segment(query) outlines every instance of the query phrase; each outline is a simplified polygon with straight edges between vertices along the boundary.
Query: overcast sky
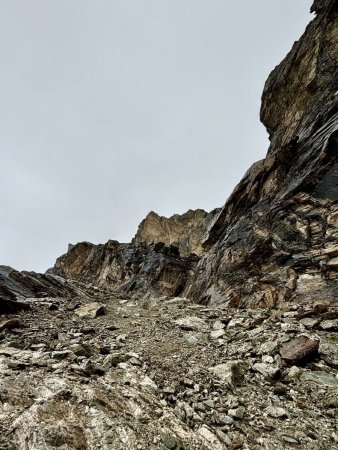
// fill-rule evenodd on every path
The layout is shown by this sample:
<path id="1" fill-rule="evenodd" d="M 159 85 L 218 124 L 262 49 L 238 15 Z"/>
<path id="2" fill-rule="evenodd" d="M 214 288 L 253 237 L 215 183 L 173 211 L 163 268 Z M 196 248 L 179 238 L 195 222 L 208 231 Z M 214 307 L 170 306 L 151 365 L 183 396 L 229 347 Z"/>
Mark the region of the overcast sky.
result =
<path id="1" fill-rule="evenodd" d="M 209 210 L 222 205 L 251 163 L 265 156 L 268 146 L 267 134 L 259 121 L 260 97 L 266 77 L 289 51 L 293 42 L 300 37 L 310 19 L 310 0 L 0 0 L 0 189 L 1 195 L 0 262 L 21 269 L 44 271 L 67 249 L 67 244 L 85 240 L 98 243 L 113 239 L 129 241 L 135 233 L 139 223 L 151 209 L 166 216 L 197 208 Z"/>

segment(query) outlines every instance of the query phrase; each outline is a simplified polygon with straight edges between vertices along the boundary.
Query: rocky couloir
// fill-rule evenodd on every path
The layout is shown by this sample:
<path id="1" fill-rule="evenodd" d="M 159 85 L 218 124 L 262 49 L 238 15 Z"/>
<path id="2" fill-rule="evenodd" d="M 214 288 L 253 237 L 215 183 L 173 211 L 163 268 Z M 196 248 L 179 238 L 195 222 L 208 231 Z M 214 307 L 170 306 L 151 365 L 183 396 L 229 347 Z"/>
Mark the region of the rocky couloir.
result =
<path id="1" fill-rule="evenodd" d="M 84 242 L 71 246 L 47 273 L 22 272 L 0 265 L 0 450 L 58 449 L 67 450 L 126 449 L 227 450 L 338 449 L 338 307 L 337 303 L 338 245 L 338 149 L 337 0 L 316 0 L 311 9 L 317 14 L 301 38 L 267 80 L 262 97 L 261 118 L 270 135 L 271 144 L 266 158 L 251 167 L 221 210 L 208 213 L 198 210 L 166 219 L 152 213 L 142 222 L 134 240 L 128 244 L 112 241 L 99 245 Z"/>

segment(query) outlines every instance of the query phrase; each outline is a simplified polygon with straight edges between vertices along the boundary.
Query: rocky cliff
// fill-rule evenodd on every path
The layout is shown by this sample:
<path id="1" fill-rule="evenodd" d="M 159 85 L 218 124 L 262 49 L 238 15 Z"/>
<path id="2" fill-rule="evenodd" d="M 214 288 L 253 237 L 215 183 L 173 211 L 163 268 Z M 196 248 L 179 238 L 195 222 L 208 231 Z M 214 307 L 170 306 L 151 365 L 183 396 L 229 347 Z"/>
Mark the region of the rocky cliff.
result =
<path id="1" fill-rule="evenodd" d="M 158 242 L 162 242 L 168 245 L 174 244 L 178 247 L 181 255 L 185 256 L 193 253 L 200 256 L 204 253 L 202 243 L 209 224 L 214 217 L 220 211 L 216 209 L 208 213 L 203 210 L 199 209 L 197 210 L 190 210 L 182 215 L 176 214 L 168 218 L 161 216 L 154 212 L 150 212 L 144 220 L 140 224 L 134 240 L 136 244 L 143 242 L 149 243 Z"/>
<path id="2" fill-rule="evenodd" d="M 82 283 L 88 287 L 93 286 L 99 287 L 120 296 L 127 296 L 135 298 L 146 298 L 164 296 L 179 296 L 190 282 L 199 258 L 195 255 L 181 256 L 178 248 L 173 245 L 166 246 L 163 242 L 156 243 L 122 244 L 116 241 L 109 241 L 105 244 L 99 245 L 84 242 L 70 247 L 67 253 L 59 258 L 54 267 L 47 272 Z"/>
<path id="3" fill-rule="evenodd" d="M 337 37 L 337 0 L 316 0 L 311 8 L 317 15 L 282 63 L 270 74 L 263 92 L 261 117 L 270 135 L 271 144 L 266 158 L 250 168 L 223 208 L 210 214 L 197 211 L 166 219 L 152 213 L 143 221 L 133 242 L 125 245 L 112 240 L 100 246 L 84 242 L 71 246 L 47 273 L 21 272 L 0 265 L 0 450 L 211 450 L 325 450 L 338 448 L 337 420 L 338 402 L 338 246 Z"/>
<path id="4" fill-rule="evenodd" d="M 131 243 L 126 244 L 115 241 L 109 241 L 105 244 L 97 245 L 85 242 L 69 246 L 68 252 L 57 260 L 55 265 L 48 273 L 89 285 L 103 288 L 120 296 L 127 295 L 136 298 L 146 298 L 162 296 L 179 296 L 190 285 L 199 257 L 203 253 L 202 242 L 210 222 L 220 210 L 215 210 L 209 213 L 202 210 L 191 210 L 182 215 L 175 215 L 169 218 L 162 217 L 152 211 L 141 223 L 135 237 Z"/>
<path id="5" fill-rule="evenodd" d="M 212 302 L 244 306 L 271 306 L 304 296 L 321 297 L 325 288 L 325 297 L 336 299 L 338 271 L 338 130 L 338 75 L 337 70 L 338 44 L 337 2 L 332 0 L 316 1 L 311 9 L 317 16 L 308 26 L 304 34 L 281 63 L 271 73 L 265 85 L 262 98 L 261 119 L 269 132 L 271 144 L 266 158 L 256 163 L 250 168 L 210 227 L 204 246 L 208 251 L 198 265 L 196 276 L 187 292 L 188 296 L 199 302 L 207 303 Z"/>

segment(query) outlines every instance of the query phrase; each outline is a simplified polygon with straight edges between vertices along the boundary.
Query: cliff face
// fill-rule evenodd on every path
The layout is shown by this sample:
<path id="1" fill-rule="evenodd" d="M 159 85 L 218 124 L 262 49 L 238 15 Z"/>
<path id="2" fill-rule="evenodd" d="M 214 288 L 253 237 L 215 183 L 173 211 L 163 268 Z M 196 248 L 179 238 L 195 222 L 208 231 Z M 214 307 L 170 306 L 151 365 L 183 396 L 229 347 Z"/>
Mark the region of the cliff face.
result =
<path id="1" fill-rule="evenodd" d="M 115 241 L 109 241 L 105 244 L 99 245 L 83 242 L 71 247 L 66 254 L 58 258 L 53 269 L 48 270 L 51 274 L 55 274 L 67 279 L 78 281 L 88 286 L 95 286 L 114 293 L 119 296 L 127 296 L 135 298 L 144 298 L 164 296 L 176 296 L 180 295 L 192 278 L 198 259 L 197 255 L 181 256 L 177 247 L 173 245 L 167 246 L 163 243 L 122 244 Z"/>
<path id="2" fill-rule="evenodd" d="M 37 294 L 42 293 L 71 295 L 69 285 L 55 288 L 55 283 L 60 283 L 60 277 L 87 285 L 92 285 L 136 298 L 164 295 L 182 295 L 203 303 L 211 302 L 241 306 L 269 306 L 303 296 L 320 297 L 323 287 L 328 298 L 336 296 L 338 260 L 338 134 L 337 13 L 337 2 L 333 0 L 316 0 L 311 9 L 317 15 L 285 58 L 272 72 L 266 82 L 262 96 L 261 119 L 268 131 L 271 143 L 266 158 L 252 165 L 221 210 L 214 210 L 210 214 L 202 210 L 190 211 L 167 219 L 151 212 L 140 225 L 131 244 L 120 244 L 114 241 L 101 245 L 81 243 L 71 247 L 66 255 L 60 257 L 47 276 L 14 272 L 0 279 L 1 297 L 10 301 L 10 291 L 16 298 L 18 289 L 11 282 L 15 276 L 27 296 L 31 295 L 32 289 L 26 289 L 27 282 Z"/>
<path id="3" fill-rule="evenodd" d="M 169 218 L 162 217 L 152 212 L 141 222 L 135 237 L 131 243 L 125 244 L 114 241 L 109 241 L 105 244 L 97 245 L 85 242 L 69 246 L 68 252 L 57 260 L 54 268 L 47 272 L 67 279 L 102 288 L 121 296 L 127 295 L 136 298 L 143 298 L 163 296 L 178 296 L 189 286 L 200 255 L 203 253 L 202 242 L 210 221 L 219 210 L 208 213 L 202 210 L 190 211 L 182 215 L 175 215 Z"/>
<path id="4" fill-rule="evenodd" d="M 199 263 L 196 275 L 186 294 L 198 302 L 229 303 L 242 306 L 261 306 L 274 305 L 290 299 L 305 296 L 320 297 L 325 286 L 325 297 L 335 297 L 337 288 L 338 250 L 338 98 L 337 94 L 338 82 L 337 64 L 338 54 L 337 39 L 338 35 L 337 2 L 332 0 L 315 1 L 312 9 L 317 15 L 283 61 L 271 73 L 265 85 L 262 98 L 261 119 L 269 132 L 271 144 L 266 158 L 256 163 L 250 168 L 210 227 L 204 246 L 208 251 Z"/>
<path id="5" fill-rule="evenodd" d="M 141 223 L 138 228 L 134 241 L 137 244 L 144 242 L 149 243 L 162 242 L 168 245 L 174 244 L 179 248 L 180 254 L 184 256 L 193 253 L 200 256 L 204 253 L 202 242 L 208 226 L 210 222 L 219 211 L 217 209 L 208 213 L 203 210 L 199 209 L 197 210 L 191 210 L 181 215 L 176 214 L 169 218 L 160 216 L 154 212 L 150 212 L 147 216 Z"/>
<path id="6" fill-rule="evenodd" d="M 222 210 L 208 214 L 199 210 L 166 219 L 151 213 L 142 223 L 133 242 L 125 245 L 112 240 L 101 246 L 83 242 L 72 246 L 47 273 L 20 272 L 0 265 L 0 315 L 8 315 L 0 320 L 0 449 L 14 450 L 97 449 L 134 450 L 138 449 L 215 450 L 244 449 L 266 450 L 292 448 L 302 450 L 337 449 L 338 331 L 338 150 L 337 0 L 316 0 L 312 9 L 318 14 L 283 62 L 272 72 L 264 88 L 261 116 L 270 134 L 271 144 L 266 158 L 252 166 L 237 187 Z M 186 295 L 209 306 L 194 304 L 183 298 L 167 298 Z M 254 309 L 244 307 L 268 305 L 278 308 Z M 207 233 L 202 247 L 202 236 L 207 228 Z"/>

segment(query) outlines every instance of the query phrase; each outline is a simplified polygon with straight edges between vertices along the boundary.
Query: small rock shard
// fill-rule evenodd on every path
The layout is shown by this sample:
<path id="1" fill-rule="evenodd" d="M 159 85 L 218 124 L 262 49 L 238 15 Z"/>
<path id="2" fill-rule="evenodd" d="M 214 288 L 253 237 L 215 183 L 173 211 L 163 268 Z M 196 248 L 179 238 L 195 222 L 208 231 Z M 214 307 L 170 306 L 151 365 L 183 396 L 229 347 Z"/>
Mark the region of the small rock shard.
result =
<path id="1" fill-rule="evenodd" d="M 207 329 L 208 327 L 206 322 L 202 319 L 198 317 L 192 316 L 191 317 L 187 317 L 179 319 L 177 319 L 174 323 L 184 330 L 189 331 L 202 331 Z"/>

